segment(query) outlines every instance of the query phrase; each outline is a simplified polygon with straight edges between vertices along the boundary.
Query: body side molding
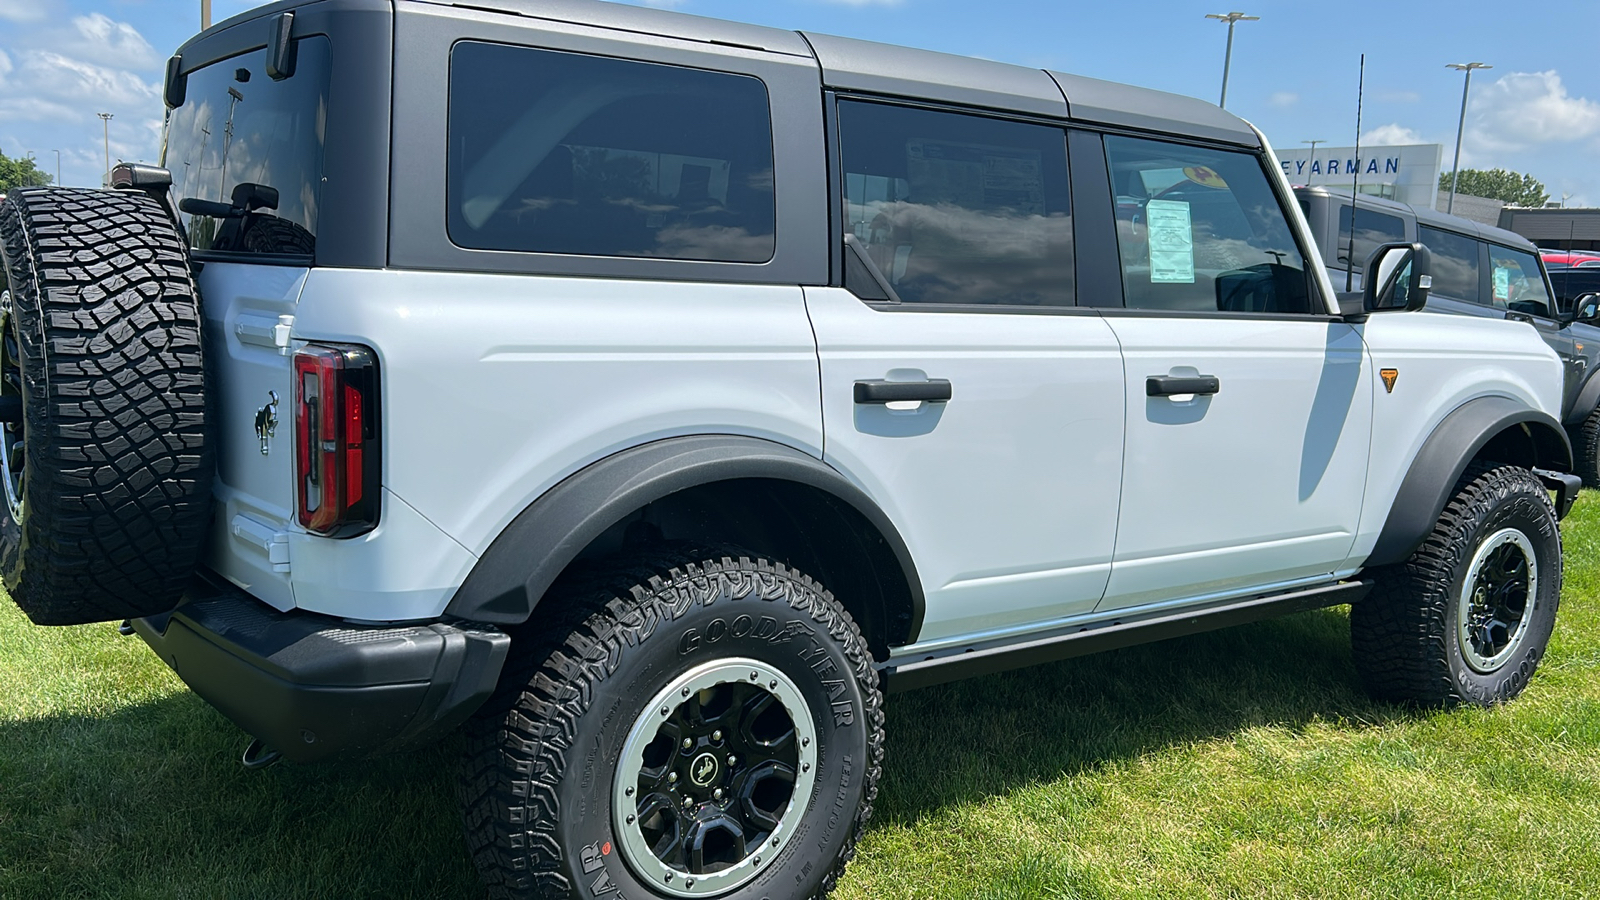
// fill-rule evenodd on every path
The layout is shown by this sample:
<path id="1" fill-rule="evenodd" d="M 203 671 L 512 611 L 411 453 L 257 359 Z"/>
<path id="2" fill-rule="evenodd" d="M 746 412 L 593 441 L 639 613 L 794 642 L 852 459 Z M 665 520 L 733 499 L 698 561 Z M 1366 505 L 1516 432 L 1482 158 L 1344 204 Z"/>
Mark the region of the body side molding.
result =
<path id="1" fill-rule="evenodd" d="M 1406 559 L 1421 544 L 1441 514 L 1455 486 L 1471 461 L 1496 437 L 1520 425 L 1533 459 L 1499 459 L 1526 466 L 1568 471 L 1573 467 L 1570 442 L 1562 426 L 1549 415 L 1506 397 L 1480 397 L 1467 402 L 1448 414 L 1425 440 L 1402 482 L 1377 541 L 1363 566 L 1387 565 Z"/>
<path id="2" fill-rule="evenodd" d="M 525 622 L 555 579 L 590 543 L 612 526 L 645 505 L 690 488 L 743 478 L 795 483 L 823 491 L 860 514 L 876 530 L 899 563 L 912 597 L 910 636 L 919 632 L 924 610 L 924 595 L 910 552 L 896 528 L 871 498 L 831 467 L 799 450 L 768 440 L 732 435 L 700 435 L 665 439 L 630 448 L 590 464 L 552 487 L 522 512 L 497 536 L 447 605 L 445 615 L 476 622 L 509 625 Z"/>
<path id="3" fill-rule="evenodd" d="M 1136 617 L 1118 617 L 1094 624 L 1078 624 L 1059 632 L 968 647 L 954 647 L 926 657 L 884 666 L 889 692 L 909 690 L 961 679 L 1224 628 L 1292 613 L 1359 601 L 1371 588 L 1370 580 L 1352 580 L 1226 602 L 1206 607 L 1172 610 Z"/>

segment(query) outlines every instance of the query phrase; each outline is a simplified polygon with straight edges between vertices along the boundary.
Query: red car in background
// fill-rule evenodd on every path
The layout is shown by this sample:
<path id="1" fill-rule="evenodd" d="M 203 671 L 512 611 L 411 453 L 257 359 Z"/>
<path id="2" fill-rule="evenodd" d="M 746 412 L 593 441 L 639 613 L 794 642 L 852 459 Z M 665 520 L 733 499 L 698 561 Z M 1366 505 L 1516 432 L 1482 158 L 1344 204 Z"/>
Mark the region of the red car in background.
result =
<path id="1" fill-rule="evenodd" d="M 1585 251 L 1571 251 L 1540 249 L 1540 255 L 1546 269 L 1553 269 L 1575 267 L 1600 267 L 1600 253 Z"/>

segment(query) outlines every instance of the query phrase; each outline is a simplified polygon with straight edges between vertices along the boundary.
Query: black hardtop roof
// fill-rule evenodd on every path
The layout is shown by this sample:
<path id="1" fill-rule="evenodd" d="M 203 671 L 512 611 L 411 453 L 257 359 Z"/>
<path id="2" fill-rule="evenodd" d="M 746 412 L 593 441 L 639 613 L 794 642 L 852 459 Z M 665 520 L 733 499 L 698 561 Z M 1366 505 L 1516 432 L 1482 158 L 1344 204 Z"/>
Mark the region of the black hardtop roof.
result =
<path id="1" fill-rule="evenodd" d="M 1207 102 L 1189 97 L 1117 83 L 988 60 L 842 37 L 752 25 L 653 8 L 593 0 L 395 0 L 400 12 L 413 3 L 503 13 L 533 20 L 549 20 L 724 45 L 739 46 L 818 60 L 824 86 L 841 90 L 905 97 L 1221 141 L 1251 148 L 1260 147 L 1259 137 L 1245 121 Z M 372 0 L 284 0 L 232 17 L 185 44 L 185 48 L 223 29 L 313 2 L 366 7 L 380 5 Z"/>
<path id="2" fill-rule="evenodd" d="M 1419 224 L 1472 236 L 1508 246 L 1533 252 L 1537 249 L 1531 241 L 1515 232 L 1423 207 L 1417 207 L 1397 201 L 1362 194 L 1357 202 L 1358 207 L 1388 212 L 1413 214 Z M 1333 199 L 1348 202 L 1352 195 L 1351 190 L 1332 187 L 1325 185 L 1295 187 L 1296 192 L 1326 195 Z"/>

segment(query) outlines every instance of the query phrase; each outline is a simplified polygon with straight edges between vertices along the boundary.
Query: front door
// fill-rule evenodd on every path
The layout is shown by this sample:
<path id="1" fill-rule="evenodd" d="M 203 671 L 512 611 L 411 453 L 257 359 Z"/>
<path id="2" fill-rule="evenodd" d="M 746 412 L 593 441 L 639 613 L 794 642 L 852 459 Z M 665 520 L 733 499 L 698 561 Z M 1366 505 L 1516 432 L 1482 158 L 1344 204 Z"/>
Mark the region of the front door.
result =
<path id="1" fill-rule="evenodd" d="M 920 646 L 1019 629 L 1093 609 L 1105 590 L 1115 533 L 1123 438 L 1123 364 L 1112 329 L 1094 311 L 1075 307 L 1071 209 L 1062 129 L 874 102 L 840 101 L 839 110 L 847 229 L 879 275 L 860 257 L 851 260 L 845 287 L 805 289 L 820 356 L 826 460 L 863 486 L 895 523 L 918 565 L 926 602 Z"/>
<path id="2" fill-rule="evenodd" d="M 1259 157 L 1246 153 L 1108 135 L 1104 143 L 1115 198 L 1125 309 L 1104 311 L 1125 355 L 1127 444 L 1115 555 L 1103 610 L 1198 602 L 1326 579 L 1340 569 L 1353 544 L 1366 476 L 1373 384 L 1358 330 L 1326 314 Z"/>

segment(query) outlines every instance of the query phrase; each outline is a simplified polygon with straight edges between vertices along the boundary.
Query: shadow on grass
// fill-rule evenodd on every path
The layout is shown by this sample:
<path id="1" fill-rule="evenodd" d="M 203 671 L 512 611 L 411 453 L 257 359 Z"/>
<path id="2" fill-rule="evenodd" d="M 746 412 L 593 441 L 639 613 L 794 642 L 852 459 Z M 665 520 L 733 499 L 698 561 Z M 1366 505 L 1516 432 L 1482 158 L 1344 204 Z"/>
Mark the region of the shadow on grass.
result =
<path id="1" fill-rule="evenodd" d="M 370 761 L 244 771 L 237 761 L 247 737 L 196 697 L 186 692 L 99 716 L 64 716 L 0 724 L 0 897 L 237 897 L 360 896 L 475 897 L 483 895 L 462 841 L 453 783 L 458 743 L 453 739 L 422 751 Z M 1319 612 L 890 696 L 888 708 L 889 755 L 876 815 L 879 822 L 914 821 L 942 807 L 1093 769 L 1157 749 L 1267 725 L 1296 729 L 1316 720 L 1389 721 L 1410 714 L 1366 700 L 1350 664 L 1347 617 L 1341 610 Z"/>
<path id="2" fill-rule="evenodd" d="M 193 694 L 185 692 L 99 716 L 72 715 L 0 724 L 0 898 L 114 897 L 482 897 L 482 890 L 462 842 L 453 779 L 458 748 L 454 740 L 421 751 L 364 762 L 243 770 L 238 759 L 248 738 Z"/>
<path id="3" fill-rule="evenodd" d="M 998 674 L 890 696 L 887 708 L 888 756 L 874 822 L 913 822 L 947 805 L 978 800 L 1034 783 L 1058 779 L 1171 746 L 1210 739 L 1265 725 L 1296 730 L 1316 721 L 1390 722 L 1414 717 L 1418 713 L 1368 699 L 1351 664 L 1347 608 L 1335 608 Z"/>

